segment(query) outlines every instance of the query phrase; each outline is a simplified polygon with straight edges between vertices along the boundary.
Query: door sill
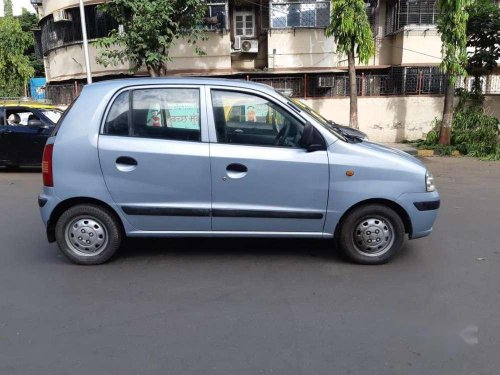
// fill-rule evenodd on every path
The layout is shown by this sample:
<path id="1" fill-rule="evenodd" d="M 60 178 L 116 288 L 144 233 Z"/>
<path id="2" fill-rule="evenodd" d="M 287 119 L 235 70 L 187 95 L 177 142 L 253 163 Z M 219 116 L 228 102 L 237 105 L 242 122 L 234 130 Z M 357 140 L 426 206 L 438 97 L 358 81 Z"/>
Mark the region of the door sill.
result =
<path id="1" fill-rule="evenodd" d="M 317 232 L 276 232 L 254 231 L 147 231 L 135 230 L 127 233 L 127 236 L 132 237 L 251 237 L 274 238 L 333 238 L 333 235 L 329 233 Z"/>

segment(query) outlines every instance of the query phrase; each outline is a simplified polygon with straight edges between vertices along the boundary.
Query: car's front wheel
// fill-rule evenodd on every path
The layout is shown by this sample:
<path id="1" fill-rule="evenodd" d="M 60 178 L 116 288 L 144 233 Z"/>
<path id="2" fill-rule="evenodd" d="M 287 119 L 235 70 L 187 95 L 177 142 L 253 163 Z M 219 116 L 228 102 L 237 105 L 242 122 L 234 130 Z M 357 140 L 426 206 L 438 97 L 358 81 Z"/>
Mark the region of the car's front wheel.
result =
<path id="1" fill-rule="evenodd" d="M 385 263 L 401 249 L 404 241 L 405 230 L 403 222 L 398 214 L 393 210 L 386 206 L 378 204 L 369 204 L 355 209 L 346 216 L 342 221 L 339 233 L 338 244 L 342 251 L 352 260 L 357 263 L 364 264 L 381 264 Z"/>
<path id="2" fill-rule="evenodd" d="M 78 264 L 91 265 L 102 264 L 111 258 L 121 245 L 123 235 L 118 220 L 107 210 L 99 206 L 88 204 L 82 204 L 70 208 L 61 215 L 57 222 L 55 230 L 56 239 L 60 249 L 70 260 Z"/>

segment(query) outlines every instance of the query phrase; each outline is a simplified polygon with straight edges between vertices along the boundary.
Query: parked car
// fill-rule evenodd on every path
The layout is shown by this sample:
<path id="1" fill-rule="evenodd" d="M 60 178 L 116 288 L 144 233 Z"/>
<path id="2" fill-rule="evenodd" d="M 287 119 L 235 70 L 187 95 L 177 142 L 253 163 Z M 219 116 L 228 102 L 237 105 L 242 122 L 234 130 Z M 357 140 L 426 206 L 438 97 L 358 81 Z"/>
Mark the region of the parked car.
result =
<path id="1" fill-rule="evenodd" d="M 46 141 L 56 123 L 62 114 L 62 111 L 56 107 L 42 104 L 19 101 L 6 101 L 0 103 L 0 166 L 15 167 L 22 165 L 40 165 L 43 151 Z"/>
<path id="2" fill-rule="evenodd" d="M 260 84 L 230 80 L 192 78 L 144 79 L 110 80 L 86 86 L 79 97 L 60 120 L 45 147 L 42 168 L 44 188 L 38 199 L 49 242 L 56 241 L 64 254 L 75 263 L 96 264 L 105 262 L 117 251 L 125 237 L 186 237 L 190 236 L 247 237 L 301 237 L 331 239 L 356 263 L 379 264 L 387 261 L 401 249 L 406 235 L 411 239 L 430 235 L 440 202 L 432 175 L 421 161 L 405 153 L 364 140 L 347 138 L 328 122 L 315 117 L 269 87 Z"/>

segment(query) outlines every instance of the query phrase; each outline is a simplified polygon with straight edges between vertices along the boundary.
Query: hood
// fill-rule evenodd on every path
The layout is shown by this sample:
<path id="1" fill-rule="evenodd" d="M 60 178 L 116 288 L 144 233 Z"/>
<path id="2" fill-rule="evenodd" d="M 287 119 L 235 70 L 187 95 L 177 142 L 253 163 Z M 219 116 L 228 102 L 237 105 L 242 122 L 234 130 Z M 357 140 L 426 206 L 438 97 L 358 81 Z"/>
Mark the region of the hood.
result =
<path id="1" fill-rule="evenodd" d="M 364 141 L 357 144 L 356 145 L 364 148 L 376 151 L 388 155 L 397 155 L 411 162 L 413 162 L 421 166 L 426 167 L 422 161 L 415 157 L 403 151 L 377 143 L 366 141 Z"/>

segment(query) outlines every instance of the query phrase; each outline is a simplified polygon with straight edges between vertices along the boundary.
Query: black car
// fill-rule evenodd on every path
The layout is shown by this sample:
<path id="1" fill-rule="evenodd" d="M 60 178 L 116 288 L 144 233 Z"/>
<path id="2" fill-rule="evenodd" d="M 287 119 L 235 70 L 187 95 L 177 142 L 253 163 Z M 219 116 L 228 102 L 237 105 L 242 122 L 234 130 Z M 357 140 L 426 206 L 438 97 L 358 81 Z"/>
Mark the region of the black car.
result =
<path id="1" fill-rule="evenodd" d="M 52 106 L 37 104 L 25 104 L 21 103 L 8 103 L 4 104 L 0 103 L 0 166 L 14 167 L 22 165 L 40 165 L 45 144 L 53 128 L 63 112 L 59 109 Z"/>

